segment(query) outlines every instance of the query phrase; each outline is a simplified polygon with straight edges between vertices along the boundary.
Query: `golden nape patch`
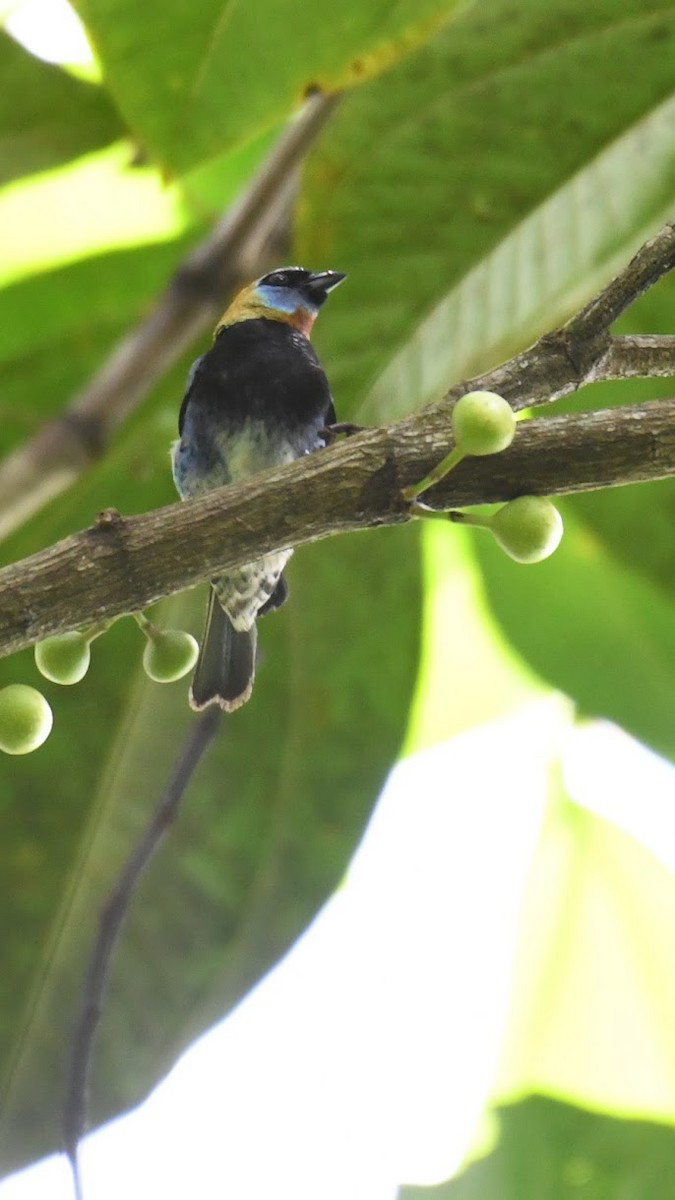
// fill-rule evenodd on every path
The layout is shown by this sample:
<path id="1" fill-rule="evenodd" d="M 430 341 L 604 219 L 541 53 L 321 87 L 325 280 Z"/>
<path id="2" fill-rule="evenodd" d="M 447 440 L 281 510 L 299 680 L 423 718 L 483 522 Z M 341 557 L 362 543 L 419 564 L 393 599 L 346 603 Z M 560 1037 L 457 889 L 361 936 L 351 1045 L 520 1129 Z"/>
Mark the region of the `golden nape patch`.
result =
<path id="1" fill-rule="evenodd" d="M 214 333 L 214 338 L 220 329 L 245 320 L 263 318 L 277 320 L 290 326 L 309 336 L 316 316 L 306 308 L 301 307 L 291 312 L 272 307 L 264 302 L 255 292 L 256 283 L 252 283 L 238 294 L 226 310 L 216 326 Z"/>

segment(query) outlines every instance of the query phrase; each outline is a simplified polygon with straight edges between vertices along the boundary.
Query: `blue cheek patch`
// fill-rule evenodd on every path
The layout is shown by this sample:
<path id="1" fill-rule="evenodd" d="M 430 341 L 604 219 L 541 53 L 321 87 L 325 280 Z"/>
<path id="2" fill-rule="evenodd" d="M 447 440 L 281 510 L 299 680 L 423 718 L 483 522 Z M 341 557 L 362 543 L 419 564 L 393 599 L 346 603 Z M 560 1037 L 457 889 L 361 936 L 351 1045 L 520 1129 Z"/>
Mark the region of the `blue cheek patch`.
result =
<path id="1" fill-rule="evenodd" d="M 271 285 L 257 285 L 256 292 L 266 307 L 289 313 L 293 313 L 303 308 L 315 315 L 319 312 L 318 307 L 312 303 L 296 289 L 284 287 L 275 287 Z"/>

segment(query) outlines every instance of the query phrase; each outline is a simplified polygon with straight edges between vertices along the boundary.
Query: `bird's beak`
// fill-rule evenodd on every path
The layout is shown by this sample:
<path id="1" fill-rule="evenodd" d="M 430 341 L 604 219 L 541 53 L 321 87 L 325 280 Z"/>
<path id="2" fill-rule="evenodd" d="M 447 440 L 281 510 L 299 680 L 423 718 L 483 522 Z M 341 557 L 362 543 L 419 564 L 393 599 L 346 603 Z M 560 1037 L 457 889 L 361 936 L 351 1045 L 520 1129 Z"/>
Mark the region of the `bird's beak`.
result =
<path id="1" fill-rule="evenodd" d="M 311 293 L 315 293 L 319 297 L 323 298 L 335 288 L 346 278 L 346 274 L 334 271 L 326 271 L 312 274 L 303 286 L 306 289 Z"/>

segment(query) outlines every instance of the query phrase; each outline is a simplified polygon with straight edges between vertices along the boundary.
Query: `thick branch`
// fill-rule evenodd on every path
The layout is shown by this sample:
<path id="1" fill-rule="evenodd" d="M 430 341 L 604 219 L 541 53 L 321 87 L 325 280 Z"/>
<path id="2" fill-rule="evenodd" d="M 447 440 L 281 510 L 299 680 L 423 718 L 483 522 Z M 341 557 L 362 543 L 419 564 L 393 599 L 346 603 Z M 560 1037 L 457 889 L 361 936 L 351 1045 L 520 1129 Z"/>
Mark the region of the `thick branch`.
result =
<path id="1" fill-rule="evenodd" d="M 626 310 L 645 292 L 675 267 L 675 225 L 671 222 L 663 226 L 655 236 L 644 243 L 623 270 L 568 321 L 566 326 L 573 338 L 592 339 L 597 336 L 601 337 Z"/>
<path id="2" fill-rule="evenodd" d="M 290 195 L 300 163 L 340 98 L 312 95 L 298 119 L 288 126 L 243 195 L 178 269 L 146 318 L 118 344 L 96 375 L 60 416 L 49 422 L 0 465 L 0 537 L 5 536 L 69 486 L 82 471 L 104 452 L 112 432 L 201 333 L 212 324 L 230 294 L 245 278 L 254 276 L 270 266 L 268 239 L 274 228 L 289 221 Z"/>
<path id="3" fill-rule="evenodd" d="M 595 380 L 675 374 L 675 337 L 611 337 L 608 326 L 644 290 L 675 265 L 675 225 L 667 225 L 643 247 L 623 271 L 572 319 L 499 368 L 452 389 L 440 403 L 389 427 L 363 433 L 334 448 L 195 500 L 125 520 L 115 513 L 102 515 L 95 527 L 0 572 L 0 654 L 10 653 L 49 635 L 138 609 L 217 573 L 283 547 L 299 545 L 346 531 L 409 520 L 400 489 L 424 477 L 451 449 L 449 410 L 460 394 L 477 387 L 500 392 L 517 409 L 547 403 Z M 520 427 L 514 446 L 500 456 L 466 461 L 424 499 L 451 507 L 504 500 L 523 493 L 564 493 L 675 475 L 675 399 L 628 408 L 527 422 Z"/>
<path id="4" fill-rule="evenodd" d="M 137 609 L 227 569 L 284 546 L 298 546 L 342 532 L 409 520 L 400 489 L 422 477 L 449 448 L 447 419 L 439 407 L 383 429 L 367 431 L 288 466 L 253 477 L 249 482 L 214 491 L 199 499 L 126 519 L 114 514 L 102 514 L 97 525 L 0 572 L 0 654 L 10 653 L 51 634 Z M 522 493 L 564 493 L 675 475 L 675 399 L 600 412 L 523 421 L 511 448 L 499 456 L 466 460 L 424 499 L 450 507 L 505 500 Z"/>
<path id="5" fill-rule="evenodd" d="M 606 353 L 600 361 L 592 379 L 596 381 L 618 380 L 632 378 L 641 378 L 672 377 L 675 373 L 675 337 L 668 335 L 634 335 L 612 338 Z"/>

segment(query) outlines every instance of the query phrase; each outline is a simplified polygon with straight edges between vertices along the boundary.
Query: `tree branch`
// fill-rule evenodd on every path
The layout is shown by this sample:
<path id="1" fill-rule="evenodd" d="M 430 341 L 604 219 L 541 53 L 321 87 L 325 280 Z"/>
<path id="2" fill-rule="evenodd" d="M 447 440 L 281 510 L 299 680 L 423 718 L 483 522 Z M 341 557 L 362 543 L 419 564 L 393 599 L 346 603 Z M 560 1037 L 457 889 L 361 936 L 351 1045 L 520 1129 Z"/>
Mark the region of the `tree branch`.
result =
<path id="1" fill-rule="evenodd" d="M 586 305 L 560 328 L 543 336 L 538 342 L 500 367 L 450 389 L 439 407 L 445 410 L 467 390 L 486 388 L 502 394 L 516 409 L 550 403 L 592 382 L 619 380 L 634 377 L 675 376 L 675 337 L 611 337 L 610 326 L 642 293 L 675 267 L 675 223 L 667 223 L 654 237 L 644 244 L 625 268 Z"/>
<path id="2" fill-rule="evenodd" d="M 632 378 L 643 378 L 670 377 L 674 374 L 675 358 L 675 340 L 673 336 L 638 335 L 627 337 L 616 337 L 612 339 L 598 373 L 594 376 L 595 380 L 618 380 Z"/>
<path id="3" fill-rule="evenodd" d="M 447 417 L 438 407 L 379 430 L 366 431 L 330 449 L 193 500 L 125 519 L 112 511 L 101 514 L 96 525 L 0 572 L 0 655 L 12 652 L 52 634 L 142 608 L 163 597 L 280 547 L 301 545 L 347 531 L 410 520 L 400 489 L 422 477 L 447 451 L 449 442 Z M 520 494 L 561 494 L 675 475 L 675 398 L 592 413 L 538 419 L 520 423 L 514 444 L 504 453 L 484 459 L 467 459 L 425 497 L 425 504 L 453 507 L 506 500 Z"/>
<path id="4" fill-rule="evenodd" d="M 675 373 L 675 337 L 611 337 L 608 326 L 643 290 L 675 266 L 675 225 L 667 225 L 639 251 L 629 265 L 572 319 L 505 364 L 449 391 L 441 402 L 388 427 L 365 431 L 330 449 L 191 501 L 127 519 L 114 512 L 101 513 L 95 526 L 0 572 L 0 654 L 11 653 L 46 636 L 146 607 L 154 601 L 279 548 L 296 546 L 347 531 L 410 520 L 400 489 L 422 478 L 451 449 L 450 410 L 457 397 L 478 387 L 499 392 L 517 409 L 548 403 L 593 381 Z M 675 475 L 675 399 L 604 411 L 521 422 L 514 444 L 502 455 L 467 460 L 425 496 L 425 502 L 451 508 L 509 499 L 520 494 L 560 494 Z"/>
<path id="5" fill-rule="evenodd" d="M 144 320 L 114 348 L 106 362 L 70 405 L 0 464 L 0 538 L 7 535 L 66 488 L 103 453 L 113 431 L 129 415 L 157 381 L 203 331 L 213 323 L 231 293 L 245 280 L 270 267 L 269 237 L 275 229 L 289 221 L 290 196 L 300 164 L 314 140 L 339 101 L 339 97 L 314 94 L 297 119 L 286 128 L 239 201 L 222 217 L 208 237 L 186 258 Z"/>

